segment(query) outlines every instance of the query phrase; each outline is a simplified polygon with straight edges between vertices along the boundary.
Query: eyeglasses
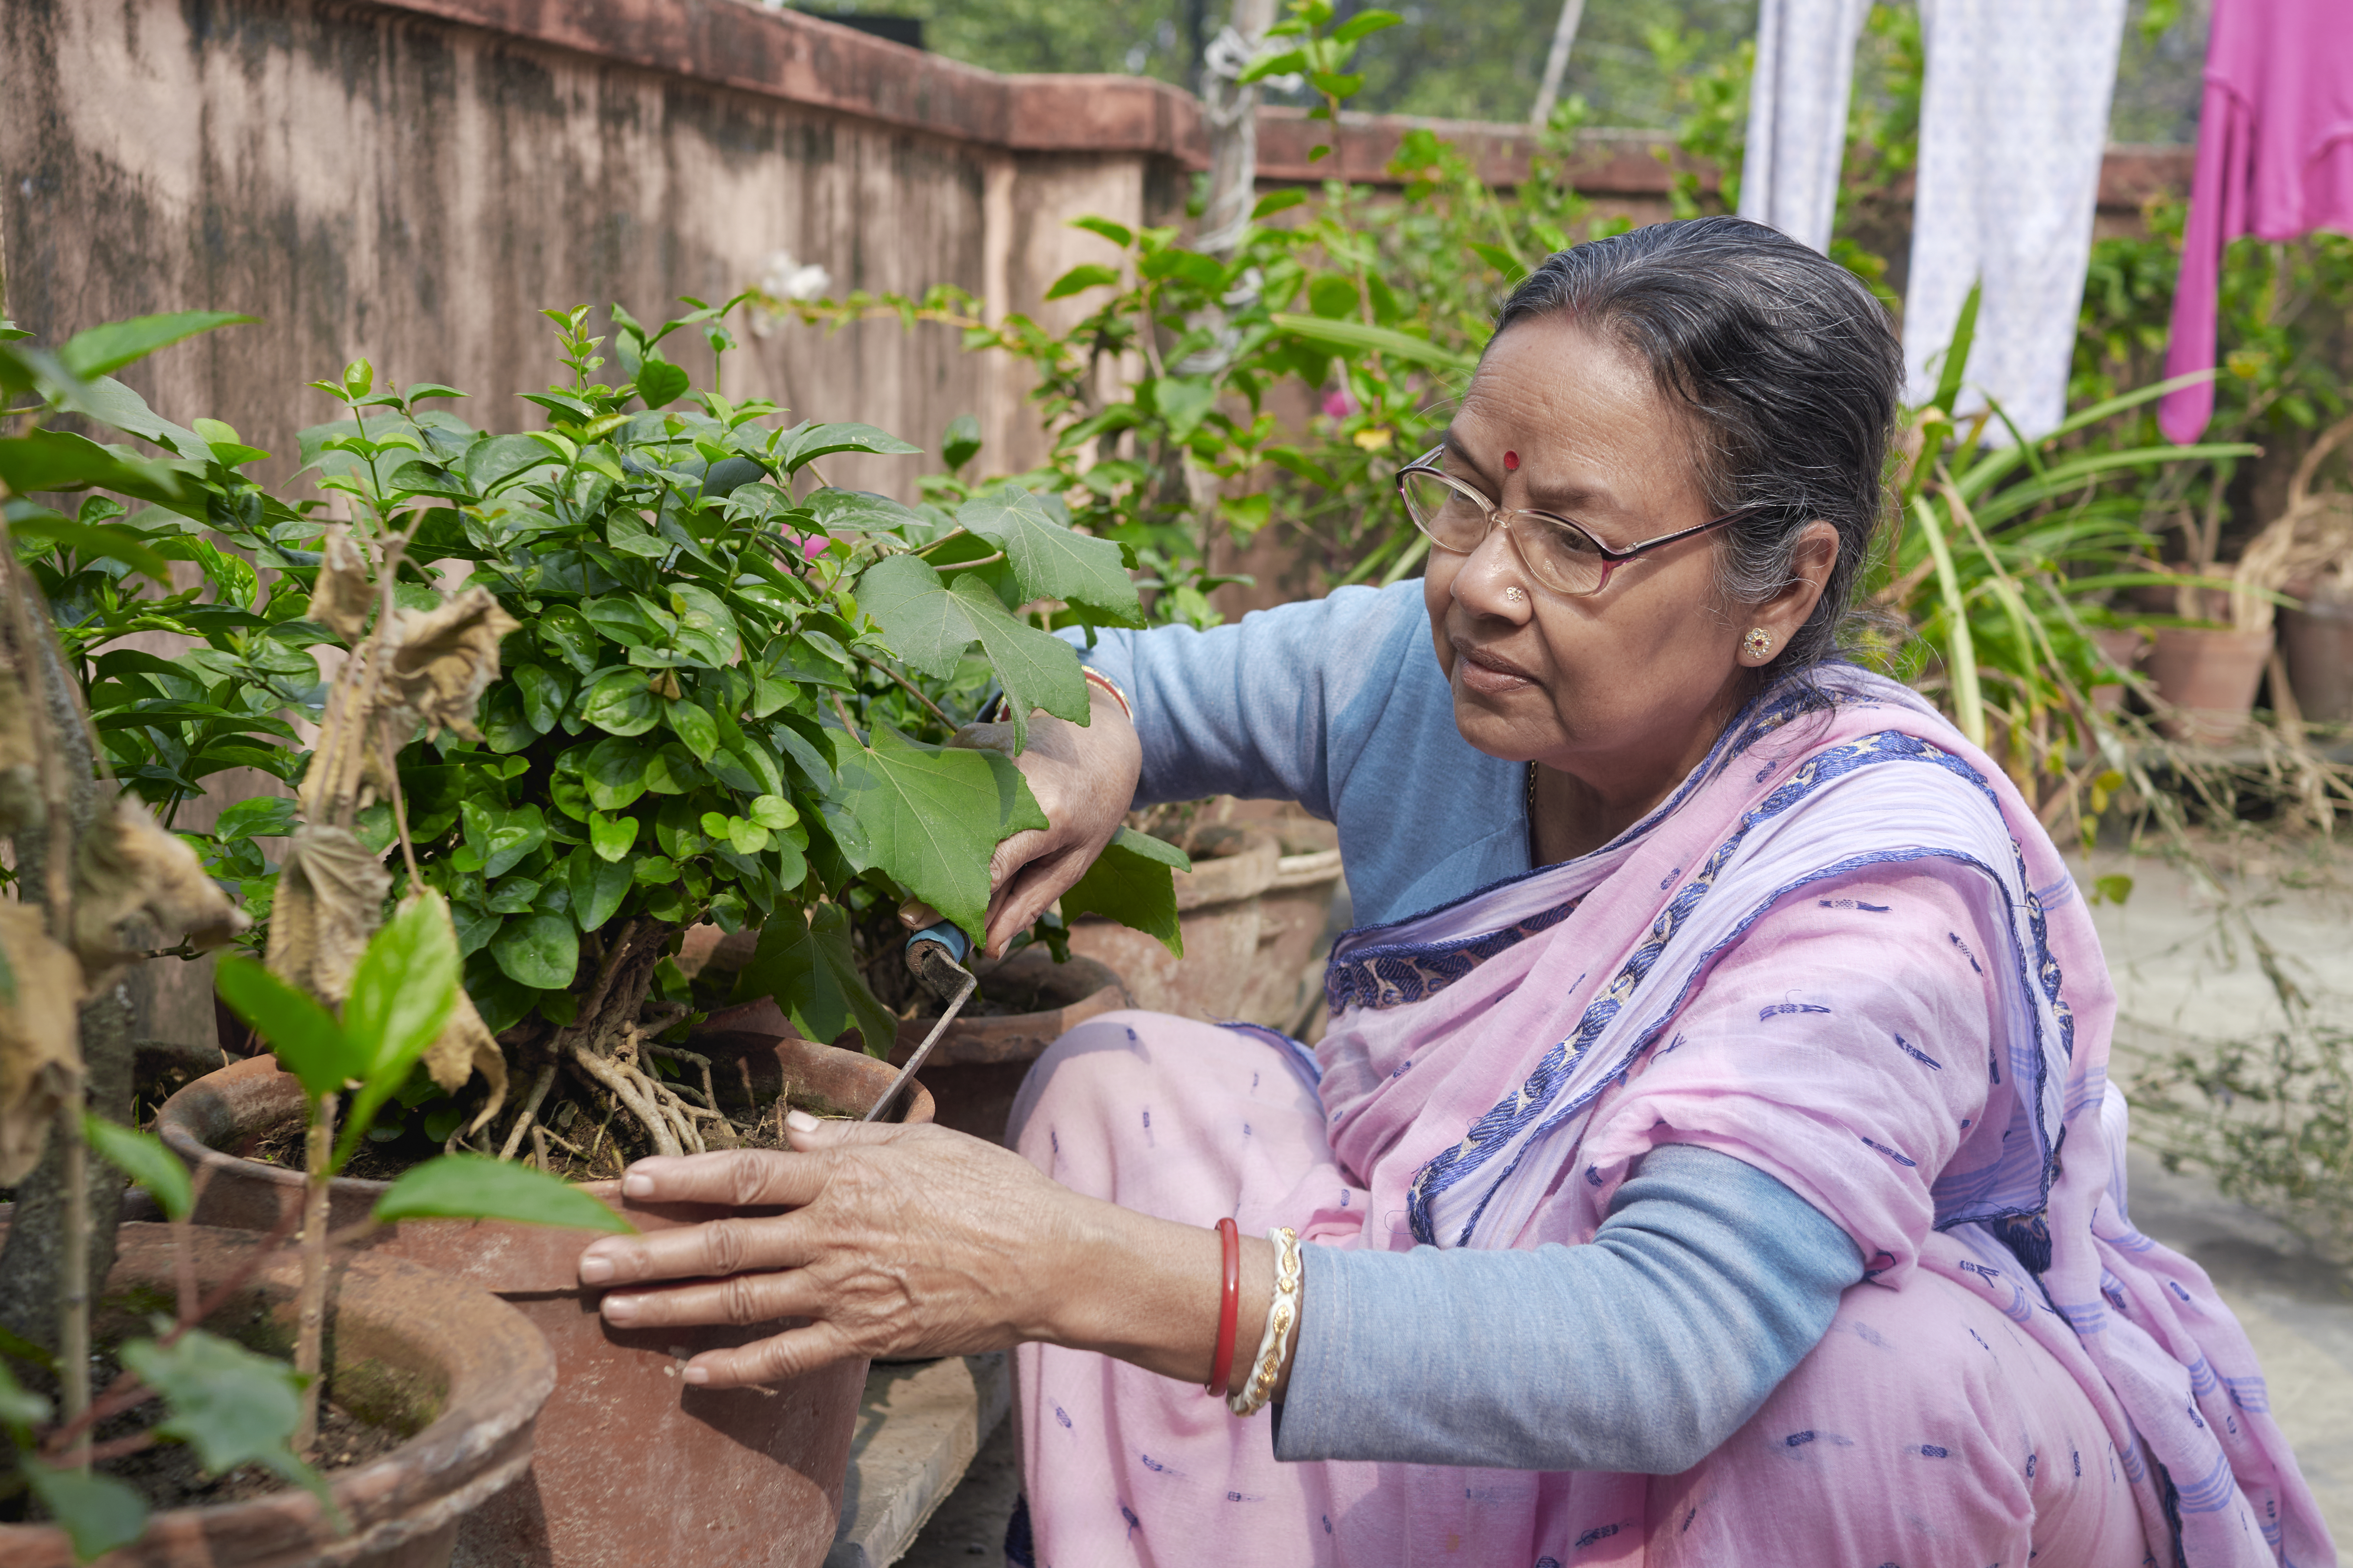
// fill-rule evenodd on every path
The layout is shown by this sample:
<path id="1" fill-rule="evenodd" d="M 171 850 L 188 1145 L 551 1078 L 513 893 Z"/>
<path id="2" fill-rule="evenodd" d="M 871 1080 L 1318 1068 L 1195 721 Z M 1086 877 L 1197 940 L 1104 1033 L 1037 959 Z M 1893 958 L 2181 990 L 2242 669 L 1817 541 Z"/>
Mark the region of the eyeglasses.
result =
<path id="1" fill-rule="evenodd" d="M 1501 508 L 1463 482 L 1442 472 L 1435 466 L 1445 451 L 1441 446 L 1398 471 L 1395 481 L 1410 518 L 1437 549 L 1465 556 L 1478 548 L 1492 529 L 1500 524 L 1511 537 L 1530 573 L 1548 589 L 1571 596 L 1588 596 L 1603 592 L 1615 567 L 1675 542 L 1697 536 L 1751 514 L 1746 510 L 1617 551 L 1602 544 L 1579 525 L 1565 518 L 1537 510 Z M 1514 532 L 1514 522 L 1525 521 L 1528 526 Z"/>

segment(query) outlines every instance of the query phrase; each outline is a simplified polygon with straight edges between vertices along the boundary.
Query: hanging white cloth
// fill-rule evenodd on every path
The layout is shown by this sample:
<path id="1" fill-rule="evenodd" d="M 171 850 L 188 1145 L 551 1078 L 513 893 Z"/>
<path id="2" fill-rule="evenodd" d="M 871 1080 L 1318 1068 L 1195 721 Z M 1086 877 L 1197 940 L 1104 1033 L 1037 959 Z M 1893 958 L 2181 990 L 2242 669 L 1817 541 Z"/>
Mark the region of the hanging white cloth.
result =
<path id="1" fill-rule="evenodd" d="M 2048 432 L 2063 420 L 2126 0 L 1921 0 L 1926 65 L 1904 342 L 1912 401 L 1934 395 L 1942 359 L 1970 288 L 1982 279 L 1983 291 L 1959 408 L 1968 410 L 1995 399 L 2029 439 Z"/>
<path id="2" fill-rule="evenodd" d="M 1767 225 L 1825 254 L 1831 237 L 1844 149 L 1855 45 L 1869 0 L 1761 0 L 1737 216 Z"/>

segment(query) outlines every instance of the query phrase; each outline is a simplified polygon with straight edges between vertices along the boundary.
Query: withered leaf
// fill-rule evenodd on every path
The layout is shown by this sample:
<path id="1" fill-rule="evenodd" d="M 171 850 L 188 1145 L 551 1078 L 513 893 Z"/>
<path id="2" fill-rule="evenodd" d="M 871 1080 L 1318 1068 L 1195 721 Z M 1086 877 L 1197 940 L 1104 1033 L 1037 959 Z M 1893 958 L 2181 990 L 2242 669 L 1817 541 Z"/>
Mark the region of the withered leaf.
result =
<path id="1" fill-rule="evenodd" d="M 327 529 L 323 554 L 309 607 L 309 618 L 329 626 L 350 647 L 357 647 L 364 635 L 367 617 L 377 597 L 364 556 L 344 528 L 338 526 Z"/>
<path id="2" fill-rule="evenodd" d="M 485 589 L 473 586 L 430 611 L 399 610 L 397 643 L 384 678 L 385 708 L 406 712 L 429 731 L 447 729 L 471 742 L 481 738 L 474 721 L 483 691 L 499 672 L 499 642 L 519 626 Z"/>
<path id="3" fill-rule="evenodd" d="M 469 1136 L 493 1119 L 501 1110 L 509 1086 L 505 1057 L 461 986 L 445 1027 L 423 1058 L 427 1072 L 445 1092 L 453 1093 L 463 1088 L 471 1074 L 480 1072 L 489 1088 L 488 1099 L 468 1128 Z"/>
<path id="4" fill-rule="evenodd" d="M 221 945 L 251 923 L 206 872 L 187 842 L 163 828 L 142 803 L 127 794 L 81 837 L 77 857 L 74 914 L 74 944 L 91 987 L 100 985 L 106 972 L 158 941 L 169 942 L 183 934 L 198 949 Z M 135 916 L 143 916 L 154 930 L 126 934 L 121 927 Z"/>
<path id="5" fill-rule="evenodd" d="M 391 876 L 348 829 L 304 823 L 290 837 L 272 910 L 266 963 L 273 973 L 331 1004 L 340 1005 L 347 994 L 351 973 L 380 922 Z"/>
<path id="6" fill-rule="evenodd" d="M 0 903 L 0 960 L 5 960 L 5 975 L 0 975 L 0 1186 L 20 1182 L 40 1160 L 48 1130 L 79 1077 L 77 1009 L 82 994 L 81 972 L 72 954 L 47 936 L 41 911 L 26 905 Z"/>

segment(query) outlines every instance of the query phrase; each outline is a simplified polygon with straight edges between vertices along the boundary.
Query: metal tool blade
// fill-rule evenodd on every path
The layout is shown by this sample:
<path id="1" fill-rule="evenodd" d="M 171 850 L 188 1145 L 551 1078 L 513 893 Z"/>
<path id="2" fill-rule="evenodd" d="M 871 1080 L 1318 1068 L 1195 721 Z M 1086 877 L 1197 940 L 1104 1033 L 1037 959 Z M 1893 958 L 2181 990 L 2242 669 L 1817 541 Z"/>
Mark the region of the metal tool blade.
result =
<path id="1" fill-rule="evenodd" d="M 964 974 L 961 985 L 917 1050 L 913 1054 L 888 1088 L 861 1120 L 871 1123 L 884 1113 L 925 1059 L 976 988 L 976 978 L 968 972 L 959 972 Z"/>

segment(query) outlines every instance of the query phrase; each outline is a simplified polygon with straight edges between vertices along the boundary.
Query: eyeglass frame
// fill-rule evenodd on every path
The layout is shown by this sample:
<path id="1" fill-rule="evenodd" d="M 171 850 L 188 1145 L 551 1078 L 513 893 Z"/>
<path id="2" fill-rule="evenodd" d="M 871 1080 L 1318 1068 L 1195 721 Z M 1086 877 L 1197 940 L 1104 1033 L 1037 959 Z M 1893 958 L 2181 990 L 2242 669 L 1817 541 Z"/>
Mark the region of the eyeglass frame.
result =
<path id="1" fill-rule="evenodd" d="M 1601 579 L 1592 589 L 1578 593 L 1545 584 L 1552 591 L 1571 597 L 1592 597 L 1605 592 L 1615 568 L 1666 545 L 1697 536 L 1753 515 L 1759 509 L 1751 507 L 1728 513 L 1704 523 L 1643 541 L 1623 550 L 1612 549 L 1595 537 L 1588 528 L 1567 518 L 1537 509 L 1504 507 L 1491 500 L 1466 482 L 1434 466 L 1447 449 L 1442 444 L 1398 470 L 1393 479 L 1407 514 L 1433 548 L 1464 557 L 1475 552 L 1501 521 L 1507 535 L 1511 533 L 1509 519 L 1523 516 L 1567 528 L 1588 541 L 1603 562 Z M 1405 489 L 1410 475 L 1425 472 L 1480 505 L 1485 521 L 1479 542 L 1463 551 L 1445 545 L 1416 514 Z M 1523 552 L 1520 558 L 1532 576 L 1543 579 L 1535 565 Z M 1519 552 L 1519 540 L 1513 536 L 1514 551 Z"/>

